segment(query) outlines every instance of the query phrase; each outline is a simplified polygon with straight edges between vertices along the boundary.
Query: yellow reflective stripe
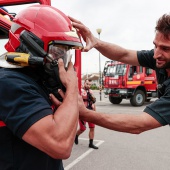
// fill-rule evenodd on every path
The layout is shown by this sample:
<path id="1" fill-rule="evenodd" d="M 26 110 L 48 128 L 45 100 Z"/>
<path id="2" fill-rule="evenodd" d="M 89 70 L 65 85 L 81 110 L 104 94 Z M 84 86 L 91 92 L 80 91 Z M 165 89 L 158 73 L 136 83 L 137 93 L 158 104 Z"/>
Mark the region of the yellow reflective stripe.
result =
<path id="1" fill-rule="evenodd" d="M 141 81 L 127 81 L 127 84 L 141 84 Z"/>
<path id="2" fill-rule="evenodd" d="M 153 81 L 145 81 L 144 84 L 153 84 Z"/>
<path id="3" fill-rule="evenodd" d="M 127 81 L 127 85 L 133 85 L 131 84 L 136 85 L 142 84 L 140 83 L 143 81 Z M 144 84 L 153 84 L 153 81 L 144 81 Z"/>

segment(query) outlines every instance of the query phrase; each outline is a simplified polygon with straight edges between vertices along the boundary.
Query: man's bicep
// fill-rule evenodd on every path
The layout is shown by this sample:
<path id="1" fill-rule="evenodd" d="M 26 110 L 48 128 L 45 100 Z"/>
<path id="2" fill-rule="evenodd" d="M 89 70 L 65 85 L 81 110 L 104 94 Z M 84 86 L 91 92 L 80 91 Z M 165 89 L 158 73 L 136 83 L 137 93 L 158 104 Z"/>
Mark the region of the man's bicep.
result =
<path id="1" fill-rule="evenodd" d="M 50 154 L 51 153 L 47 153 L 53 148 L 56 143 L 56 140 L 54 143 L 55 135 L 57 133 L 54 133 L 55 129 L 55 122 L 53 120 L 53 116 L 51 115 L 47 115 L 49 116 L 46 116 L 35 123 L 25 132 L 22 138 L 24 141 L 28 143 L 42 151 L 48 154 Z"/>

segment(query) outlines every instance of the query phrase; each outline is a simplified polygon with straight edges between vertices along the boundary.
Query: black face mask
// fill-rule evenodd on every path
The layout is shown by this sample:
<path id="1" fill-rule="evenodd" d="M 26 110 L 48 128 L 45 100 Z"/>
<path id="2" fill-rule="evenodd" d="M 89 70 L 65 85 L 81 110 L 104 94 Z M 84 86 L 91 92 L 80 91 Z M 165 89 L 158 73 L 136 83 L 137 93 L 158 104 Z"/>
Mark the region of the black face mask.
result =
<path id="1" fill-rule="evenodd" d="M 59 77 L 59 73 L 58 62 L 55 60 L 49 63 L 46 63 L 44 66 L 43 83 L 43 84 L 47 90 L 49 92 L 47 93 L 52 93 L 58 100 L 62 102 L 63 100 L 59 93 L 58 94 L 58 89 L 61 89 L 64 93 L 66 90 L 66 89 L 64 85 L 62 83 Z"/>

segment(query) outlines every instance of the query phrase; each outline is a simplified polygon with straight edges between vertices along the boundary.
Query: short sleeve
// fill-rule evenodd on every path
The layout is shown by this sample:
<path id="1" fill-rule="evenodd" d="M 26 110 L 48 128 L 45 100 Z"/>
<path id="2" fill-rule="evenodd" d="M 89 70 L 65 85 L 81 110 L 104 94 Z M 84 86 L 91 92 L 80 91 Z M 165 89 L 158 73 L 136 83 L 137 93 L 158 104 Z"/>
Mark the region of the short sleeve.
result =
<path id="1" fill-rule="evenodd" d="M 0 89 L 1 101 L 0 110 L 1 110 L 0 114 L 0 118 L 14 134 L 21 138 L 26 131 L 37 121 L 46 116 L 53 113 L 50 105 L 48 102 L 41 93 L 41 87 L 29 78 L 26 75 L 25 77 L 18 74 L 13 74 L 12 72 L 8 72 L 8 74 L 5 72 L 1 72 L 0 79 Z"/>
<path id="2" fill-rule="evenodd" d="M 166 87 L 164 95 L 151 104 L 145 107 L 144 112 L 148 113 L 149 114 L 157 120 L 160 124 L 165 125 L 170 124 L 170 108 L 169 110 L 170 102 L 170 84 Z"/>
<path id="3" fill-rule="evenodd" d="M 142 51 L 137 51 L 137 53 L 138 61 L 141 66 L 150 68 L 155 70 L 156 61 L 155 60 L 153 57 L 154 55 L 154 50 L 140 50 Z"/>

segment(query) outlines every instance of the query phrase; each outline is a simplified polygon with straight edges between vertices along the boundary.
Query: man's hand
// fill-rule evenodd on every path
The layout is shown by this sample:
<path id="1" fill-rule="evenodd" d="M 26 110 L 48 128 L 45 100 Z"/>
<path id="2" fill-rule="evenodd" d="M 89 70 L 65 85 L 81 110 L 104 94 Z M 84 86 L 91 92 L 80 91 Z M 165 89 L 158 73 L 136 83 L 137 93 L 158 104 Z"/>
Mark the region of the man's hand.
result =
<path id="1" fill-rule="evenodd" d="M 75 90 L 76 88 L 78 92 L 78 80 L 76 72 L 74 70 L 72 62 L 71 61 L 68 65 L 68 67 L 67 71 L 65 70 L 63 60 L 60 58 L 58 61 L 59 73 L 60 79 L 63 84 L 66 88 L 66 90 L 70 89 Z"/>
<path id="2" fill-rule="evenodd" d="M 95 37 L 94 36 L 89 29 L 90 28 L 87 28 L 84 24 L 77 20 L 69 16 L 68 16 L 69 18 L 72 22 L 73 27 L 75 27 L 80 35 L 81 35 L 83 39 L 86 43 L 86 47 L 82 50 L 86 52 L 88 51 L 94 47 L 95 47 L 99 39 L 98 39 Z"/>
<path id="3" fill-rule="evenodd" d="M 62 103 L 63 102 L 61 102 L 52 94 L 50 94 L 49 97 L 52 102 L 57 109 Z M 60 89 L 58 89 L 58 92 L 63 99 L 65 98 L 64 92 Z"/>

